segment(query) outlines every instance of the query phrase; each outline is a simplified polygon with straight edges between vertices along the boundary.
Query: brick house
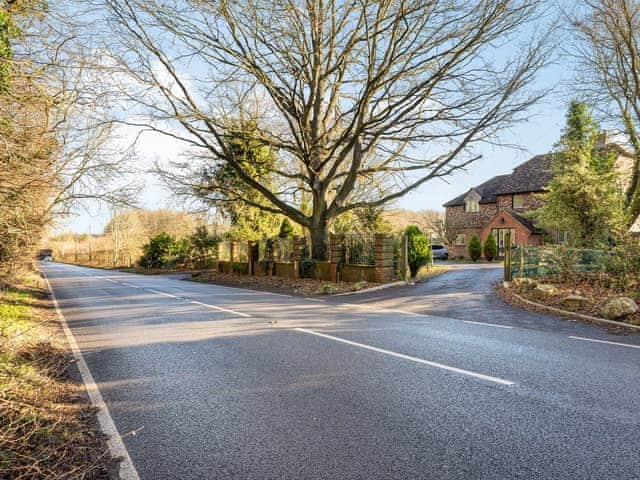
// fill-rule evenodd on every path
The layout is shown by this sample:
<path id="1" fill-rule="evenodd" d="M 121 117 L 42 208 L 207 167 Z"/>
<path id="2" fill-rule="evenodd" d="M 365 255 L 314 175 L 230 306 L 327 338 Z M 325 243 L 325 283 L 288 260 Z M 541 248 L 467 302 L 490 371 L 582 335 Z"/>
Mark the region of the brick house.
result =
<path id="1" fill-rule="evenodd" d="M 496 176 L 444 204 L 446 211 L 446 220 L 448 227 L 452 229 L 456 237 L 454 243 L 450 248 L 451 257 L 468 257 L 467 243 L 474 234 L 479 236 L 483 244 L 489 234 L 493 234 L 497 241 L 500 257 L 504 250 L 506 233 L 511 231 L 512 246 L 537 245 L 544 245 L 545 233 L 535 226 L 535 221 L 525 214 L 539 208 L 542 204 L 541 193 L 545 192 L 553 176 L 552 170 L 553 154 L 545 154 L 536 156 L 515 168 L 511 174 Z M 629 183 L 625 180 L 631 177 L 627 174 L 631 167 L 631 155 L 621 148 L 608 143 L 606 148 L 614 148 L 617 153 L 616 168 L 622 175 L 623 183 Z M 561 232 L 545 232 L 558 242 L 562 240 Z"/>

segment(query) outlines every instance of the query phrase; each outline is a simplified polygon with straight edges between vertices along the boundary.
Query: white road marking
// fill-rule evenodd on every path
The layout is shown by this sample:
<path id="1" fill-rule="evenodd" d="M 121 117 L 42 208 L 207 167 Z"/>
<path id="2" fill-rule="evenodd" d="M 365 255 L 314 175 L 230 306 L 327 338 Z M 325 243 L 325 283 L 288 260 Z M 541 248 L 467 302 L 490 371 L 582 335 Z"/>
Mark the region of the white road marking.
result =
<path id="1" fill-rule="evenodd" d="M 249 318 L 252 316 L 251 315 L 241 312 L 239 312 L 221 307 L 197 301 L 191 301 L 190 303 L 194 304 L 213 309 L 224 312 L 229 313 L 240 316 L 245 318 Z"/>
<path id="2" fill-rule="evenodd" d="M 463 375 L 507 386 L 514 385 L 514 382 L 496 377 L 490 376 L 467 370 L 462 369 L 431 361 L 422 359 L 367 345 L 340 338 L 303 328 L 295 328 L 297 331 L 325 338 L 342 343 L 380 353 L 411 361 Z"/>
<path id="3" fill-rule="evenodd" d="M 59 306 L 58 302 L 46 274 L 44 276 L 58 317 L 77 364 L 88 395 L 92 404 L 97 410 L 97 418 L 101 429 L 107 436 L 107 442 L 111 455 L 115 458 L 120 458 L 119 469 L 119 475 L 121 480 L 140 480 L 140 478 L 111 416 L 107 406 L 102 397 L 99 389 L 87 365 L 76 341 Z"/>
<path id="4" fill-rule="evenodd" d="M 599 343 L 614 345 L 619 346 L 631 348 L 640 349 L 640 345 L 635 345 L 616 342 L 601 340 L 582 337 L 573 336 L 569 336 L 569 338 L 577 340 Z"/>
<path id="5" fill-rule="evenodd" d="M 163 296 L 176 299 L 178 298 L 177 296 L 164 292 L 148 288 L 146 290 L 152 293 Z"/>
<path id="6" fill-rule="evenodd" d="M 514 327 L 510 326 L 502 325 L 489 323 L 473 321 L 464 321 L 464 323 L 478 325 L 493 327 L 498 328 L 507 329 L 511 329 Z"/>
<path id="7" fill-rule="evenodd" d="M 143 287 L 141 287 L 133 284 L 131 284 L 127 282 L 119 282 L 123 285 L 128 287 L 133 288 L 139 289 Z"/>
<path id="8" fill-rule="evenodd" d="M 191 301 L 190 303 L 208 308 L 209 308 L 246 318 L 250 318 L 251 315 L 242 312 L 238 312 L 233 310 L 197 301 Z M 185 300 L 183 297 L 179 297 L 175 295 L 160 291 L 154 289 L 146 288 L 147 291 L 152 293 L 170 298 L 176 299 Z M 106 278 L 104 279 L 113 283 L 120 283 L 120 284 L 135 288 L 143 288 L 124 282 L 119 282 Z"/>

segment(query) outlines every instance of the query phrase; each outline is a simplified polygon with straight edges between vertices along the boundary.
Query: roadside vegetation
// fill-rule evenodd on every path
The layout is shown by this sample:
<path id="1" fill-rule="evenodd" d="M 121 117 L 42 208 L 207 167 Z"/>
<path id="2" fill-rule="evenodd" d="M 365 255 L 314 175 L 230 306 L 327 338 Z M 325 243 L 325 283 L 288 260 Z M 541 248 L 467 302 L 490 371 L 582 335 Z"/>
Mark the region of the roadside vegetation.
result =
<path id="1" fill-rule="evenodd" d="M 519 247 L 514 260 L 516 291 L 522 298 L 563 310 L 640 326 L 640 241 L 639 235 L 628 230 L 634 204 L 625 202 L 625 191 L 633 181 L 625 183 L 613 164 L 618 152 L 603 148 L 598 143 L 599 127 L 591 113 L 591 108 L 583 102 L 572 101 L 568 109 L 566 126 L 554 153 L 553 166 L 555 176 L 543 197 L 544 205 L 530 214 L 546 231 L 560 233 L 564 240 L 562 244 L 551 244 L 546 247 Z M 505 294 L 507 299 L 513 300 L 513 296 Z"/>
<path id="2" fill-rule="evenodd" d="M 93 408 L 89 404 L 83 387 L 69 373 L 74 367 L 54 312 L 42 288 L 43 284 L 38 276 L 30 274 L 19 284 L 6 285 L 0 292 L 0 478 L 15 479 L 107 479 L 114 466 L 106 445 L 106 439 L 99 433 Z"/>

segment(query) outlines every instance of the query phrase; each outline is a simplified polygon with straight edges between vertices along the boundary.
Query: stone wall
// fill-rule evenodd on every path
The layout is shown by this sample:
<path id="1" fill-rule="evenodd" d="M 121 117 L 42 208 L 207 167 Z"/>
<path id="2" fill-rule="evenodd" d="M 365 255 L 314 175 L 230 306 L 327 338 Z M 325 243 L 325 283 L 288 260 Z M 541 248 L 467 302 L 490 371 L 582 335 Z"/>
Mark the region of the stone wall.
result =
<path id="1" fill-rule="evenodd" d="M 523 202 L 523 208 L 513 208 L 513 195 L 499 195 L 497 198 L 498 211 L 505 210 L 513 210 L 519 213 L 529 212 L 537 209 L 541 207 L 543 203 L 544 203 L 539 194 L 530 193 L 521 194 Z"/>
<path id="2" fill-rule="evenodd" d="M 496 202 L 489 204 L 480 204 L 480 212 L 465 212 L 465 206 L 446 207 L 446 219 L 447 223 L 462 229 L 480 229 L 492 219 L 498 211 Z"/>

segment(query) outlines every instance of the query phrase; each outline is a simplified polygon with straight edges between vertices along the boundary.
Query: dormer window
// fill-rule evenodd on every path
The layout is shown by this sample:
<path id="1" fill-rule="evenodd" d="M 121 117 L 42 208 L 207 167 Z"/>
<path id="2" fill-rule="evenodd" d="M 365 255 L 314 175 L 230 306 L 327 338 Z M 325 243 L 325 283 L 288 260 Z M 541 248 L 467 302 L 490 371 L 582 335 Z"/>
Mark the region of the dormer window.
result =
<path id="1" fill-rule="evenodd" d="M 524 207 L 524 195 L 520 194 L 514 194 L 512 198 L 512 205 L 513 209 L 523 209 Z"/>
<path id="2" fill-rule="evenodd" d="M 467 199 L 465 202 L 465 211 L 471 213 L 476 213 L 480 211 L 480 208 L 479 201 L 474 199 Z"/>
<path id="3" fill-rule="evenodd" d="M 465 212 L 470 213 L 476 213 L 480 211 L 480 205 L 479 203 L 482 197 L 476 190 L 472 189 L 465 197 Z"/>

